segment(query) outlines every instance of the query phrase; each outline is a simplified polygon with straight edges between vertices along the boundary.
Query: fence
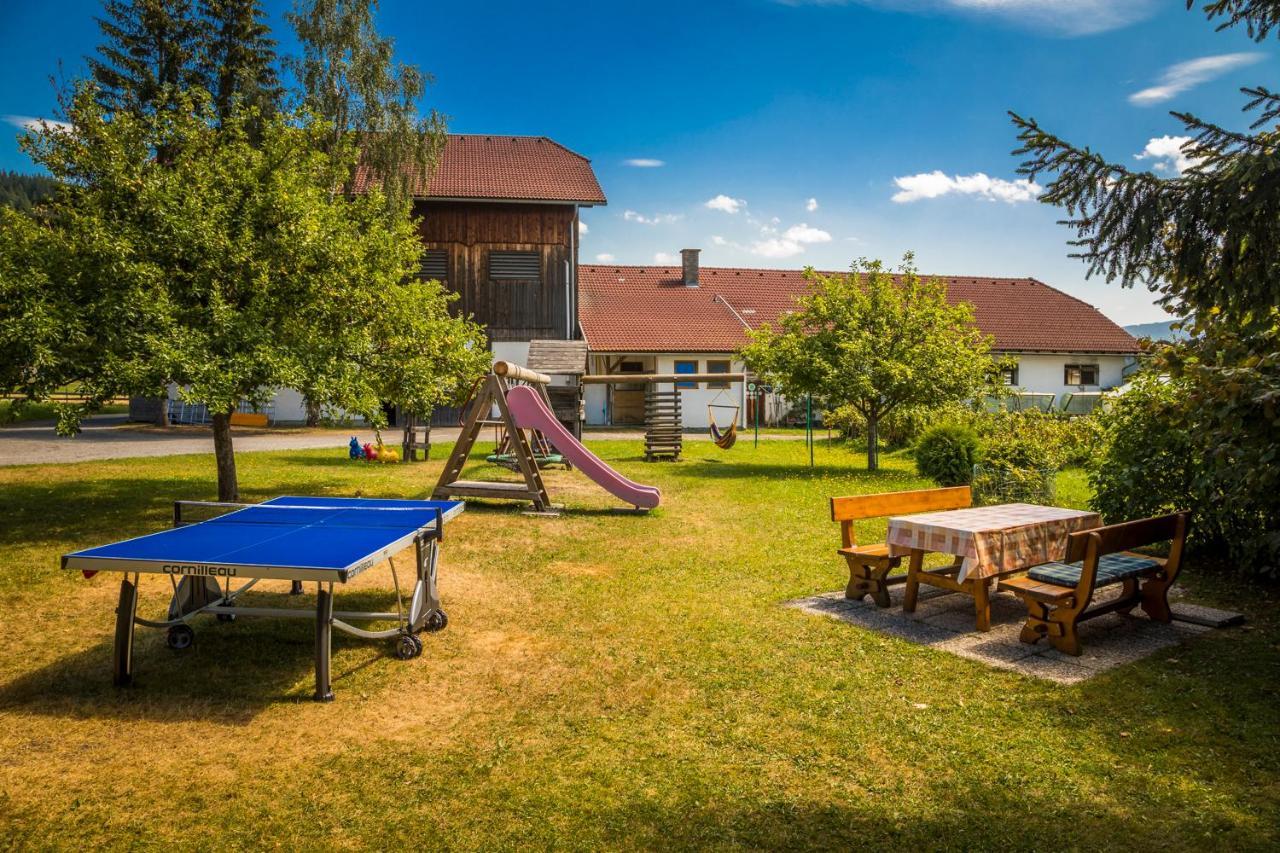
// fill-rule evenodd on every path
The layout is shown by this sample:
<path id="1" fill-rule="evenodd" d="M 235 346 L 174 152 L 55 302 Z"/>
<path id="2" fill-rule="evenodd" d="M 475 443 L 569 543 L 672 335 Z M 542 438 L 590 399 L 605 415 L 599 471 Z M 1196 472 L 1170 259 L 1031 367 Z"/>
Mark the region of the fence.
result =
<path id="1" fill-rule="evenodd" d="M 168 411 L 169 423 L 177 425 L 202 425 L 210 423 L 211 419 L 206 405 L 202 403 L 188 403 L 179 399 L 169 399 L 168 404 Z M 255 413 L 266 414 L 269 423 L 274 421 L 274 404 L 270 403 L 264 406 L 256 408 L 246 401 L 241 401 L 236 410 L 239 413 Z"/>

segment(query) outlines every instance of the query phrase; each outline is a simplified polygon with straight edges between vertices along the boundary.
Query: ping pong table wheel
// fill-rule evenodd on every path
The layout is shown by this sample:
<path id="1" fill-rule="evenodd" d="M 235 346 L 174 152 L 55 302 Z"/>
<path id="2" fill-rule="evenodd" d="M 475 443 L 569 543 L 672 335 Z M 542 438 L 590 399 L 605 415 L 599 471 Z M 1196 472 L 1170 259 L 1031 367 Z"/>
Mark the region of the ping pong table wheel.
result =
<path id="1" fill-rule="evenodd" d="M 395 656 L 402 660 L 406 660 L 414 658 L 420 655 L 423 650 L 423 645 L 421 641 L 417 636 L 410 634 L 406 634 L 400 636 L 397 642 Z"/>
<path id="2" fill-rule="evenodd" d="M 435 610 L 428 615 L 423 626 L 424 630 L 431 633 L 442 631 L 448 624 L 448 617 L 444 610 Z"/>
<path id="3" fill-rule="evenodd" d="M 167 633 L 166 642 L 169 648 L 176 650 L 185 650 L 194 644 L 194 632 L 188 625 L 182 624 L 170 626 Z"/>

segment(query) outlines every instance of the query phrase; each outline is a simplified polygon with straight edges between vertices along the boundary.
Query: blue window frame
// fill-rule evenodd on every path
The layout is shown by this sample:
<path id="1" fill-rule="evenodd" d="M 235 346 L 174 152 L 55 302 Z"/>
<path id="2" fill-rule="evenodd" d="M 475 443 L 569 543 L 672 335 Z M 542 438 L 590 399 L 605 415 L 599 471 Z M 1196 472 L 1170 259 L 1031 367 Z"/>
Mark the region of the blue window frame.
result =
<path id="1" fill-rule="evenodd" d="M 695 360 L 678 360 L 674 362 L 675 374 L 696 374 L 698 371 L 698 362 Z M 676 387 L 682 389 L 694 389 L 698 387 L 698 383 L 690 381 L 680 381 L 675 383 Z"/>

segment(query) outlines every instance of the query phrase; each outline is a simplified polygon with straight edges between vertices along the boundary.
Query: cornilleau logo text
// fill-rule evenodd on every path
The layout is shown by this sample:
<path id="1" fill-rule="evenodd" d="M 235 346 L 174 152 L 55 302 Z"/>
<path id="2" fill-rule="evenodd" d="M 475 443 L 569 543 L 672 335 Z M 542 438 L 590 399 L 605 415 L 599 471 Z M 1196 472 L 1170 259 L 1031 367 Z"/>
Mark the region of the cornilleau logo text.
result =
<path id="1" fill-rule="evenodd" d="M 162 572 L 173 575 L 192 576 L 206 576 L 233 577 L 237 575 L 237 570 L 231 567 L 200 564 L 167 564 L 162 566 Z"/>

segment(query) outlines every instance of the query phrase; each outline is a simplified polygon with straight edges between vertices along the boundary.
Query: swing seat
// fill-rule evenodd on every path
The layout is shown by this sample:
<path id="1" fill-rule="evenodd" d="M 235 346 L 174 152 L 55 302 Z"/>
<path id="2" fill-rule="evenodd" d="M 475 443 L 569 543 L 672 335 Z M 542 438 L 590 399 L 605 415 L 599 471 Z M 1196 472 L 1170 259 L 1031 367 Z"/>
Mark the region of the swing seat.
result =
<path id="1" fill-rule="evenodd" d="M 737 435 L 737 427 L 736 423 L 730 425 L 726 431 L 721 432 L 714 421 L 710 421 L 710 428 L 711 435 L 716 446 L 726 450 L 731 448 L 736 443 Z"/>
<path id="2" fill-rule="evenodd" d="M 737 423 L 740 407 L 736 405 L 719 405 L 712 403 L 707 406 L 710 433 L 714 443 L 721 449 L 727 450 L 735 445 L 737 438 Z M 733 409 L 733 418 L 728 427 L 723 432 L 718 426 L 714 414 L 716 408 Z"/>

